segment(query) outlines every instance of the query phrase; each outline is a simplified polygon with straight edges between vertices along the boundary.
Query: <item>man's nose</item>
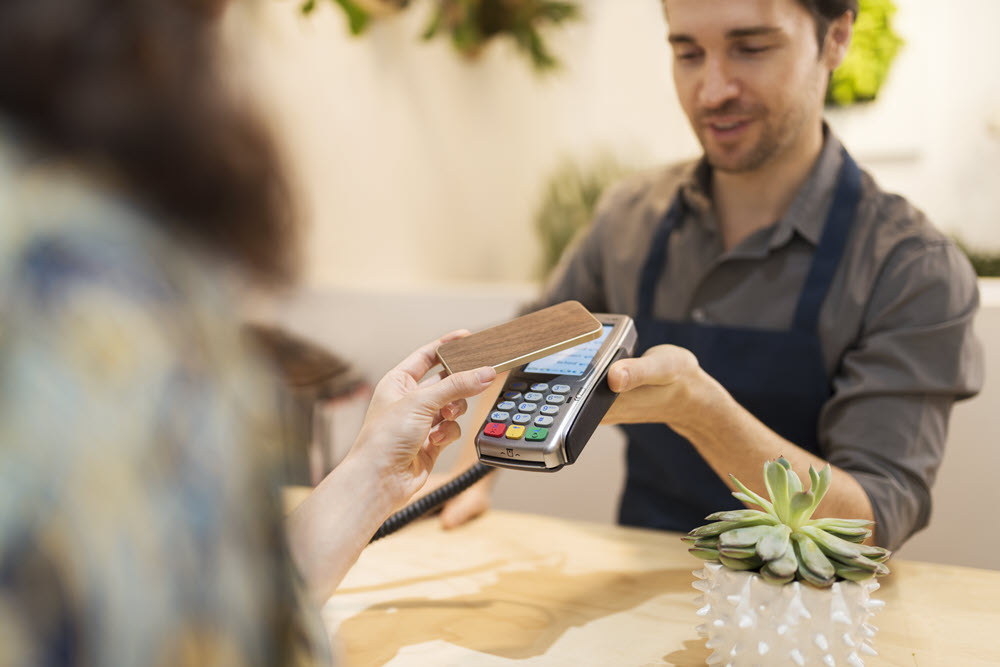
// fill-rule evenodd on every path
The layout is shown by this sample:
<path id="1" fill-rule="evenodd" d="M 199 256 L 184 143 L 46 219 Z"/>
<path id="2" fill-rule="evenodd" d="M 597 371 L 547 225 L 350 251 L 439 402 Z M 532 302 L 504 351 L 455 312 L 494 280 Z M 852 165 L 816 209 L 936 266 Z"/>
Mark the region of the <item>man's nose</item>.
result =
<path id="1" fill-rule="evenodd" d="M 732 99 L 738 97 L 740 88 L 737 79 L 733 76 L 724 60 L 720 58 L 708 58 L 705 63 L 699 94 L 699 103 L 702 108 L 715 109 Z"/>

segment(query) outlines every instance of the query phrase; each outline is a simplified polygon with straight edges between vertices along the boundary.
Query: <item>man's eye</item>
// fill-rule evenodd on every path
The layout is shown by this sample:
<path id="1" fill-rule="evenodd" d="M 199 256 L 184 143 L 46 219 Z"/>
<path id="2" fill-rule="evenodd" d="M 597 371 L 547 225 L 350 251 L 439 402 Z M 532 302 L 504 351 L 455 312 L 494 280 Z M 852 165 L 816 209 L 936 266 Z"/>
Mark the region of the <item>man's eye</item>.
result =
<path id="1" fill-rule="evenodd" d="M 755 55 L 763 53 L 771 49 L 771 47 L 767 45 L 742 45 L 737 48 L 739 52 L 746 55 Z"/>
<path id="2" fill-rule="evenodd" d="M 700 57 L 700 53 L 696 51 L 683 51 L 675 53 L 677 60 L 690 62 Z"/>

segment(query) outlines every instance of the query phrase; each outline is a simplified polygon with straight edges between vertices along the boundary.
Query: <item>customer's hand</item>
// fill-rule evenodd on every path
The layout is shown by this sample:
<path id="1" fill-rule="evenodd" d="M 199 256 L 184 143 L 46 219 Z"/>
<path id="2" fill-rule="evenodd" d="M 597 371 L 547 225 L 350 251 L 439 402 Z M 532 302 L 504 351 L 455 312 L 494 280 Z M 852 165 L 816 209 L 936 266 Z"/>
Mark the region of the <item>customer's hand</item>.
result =
<path id="1" fill-rule="evenodd" d="M 466 410 L 465 399 L 484 391 L 495 378 L 495 371 L 488 367 L 447 376 L 440 374 L 421 380 L 437 363 L 435 351 L 439 345 L 463 334 L 456 332 L 426 345 L 415 352 L 385 376 L 378 384 L 361 430 L 351 450 L 345 458 L 288 517 L 287 528 L 292 554 L 313 596 L 321 603 L 329 597 L 379 525 L 414 494 L 425 482 L 442 448 L 460 436 L 460 429 L 454 420 Z"/>
<path id="2" fill-rule="evenodd" d="M 466 399 L 485 390 L 497 375 L 492 368 L 487 367 L 448 376 L 444 371 L 421 382 L 422 378 L 438 363 L 435 351 L 443 343 L 461 336 L 468 332 L 454 332 L 420 348 L 383 377 L 376 387 L 360 433 L 348 457 L 366 461 L 380 480 L 387 500 L 401 505 L 423 486 L 441 450 L 461 436 L 460 426 L 454 421 L 467 410 Z"/>

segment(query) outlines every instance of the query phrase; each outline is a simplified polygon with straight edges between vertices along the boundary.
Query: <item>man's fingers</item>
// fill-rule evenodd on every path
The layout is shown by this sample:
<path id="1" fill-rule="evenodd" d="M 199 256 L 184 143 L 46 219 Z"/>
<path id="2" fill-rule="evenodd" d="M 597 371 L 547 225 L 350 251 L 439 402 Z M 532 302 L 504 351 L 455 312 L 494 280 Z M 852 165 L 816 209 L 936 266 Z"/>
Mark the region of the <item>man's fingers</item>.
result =
<path id="1" fill-rule="evenodd" d="M 681 374 L 697 367 L 697 362 L 690 351 L 673 345 L 660 345 L 649 349 L 642 357 L 620 360 L 612 365 L 608 373 L 608 383 L 613 392 L 620 393 L 646 385 L 665 385 L 673 383 Z"/>
<path id="2" fill-rule="evenodd" d="M 486 511 L 489 507 L 489 495 L 488 490 L 476 484 L 446 503 L 441 512 L 441 522 L 443 527 L 447 529 L 453 528 L 468 522 Z"/>

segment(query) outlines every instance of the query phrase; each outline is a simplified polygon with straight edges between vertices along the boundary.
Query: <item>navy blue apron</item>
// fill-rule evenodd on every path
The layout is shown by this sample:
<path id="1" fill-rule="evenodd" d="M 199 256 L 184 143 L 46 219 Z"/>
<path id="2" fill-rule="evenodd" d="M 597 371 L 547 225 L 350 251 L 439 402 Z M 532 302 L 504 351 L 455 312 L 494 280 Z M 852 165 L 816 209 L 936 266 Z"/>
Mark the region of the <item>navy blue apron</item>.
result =
<path id="1" fill-rule="evenodd" d="M 638 335 L 636 357 L 656 345 L 670 343 L 693 351 L 703 369 L 723 385 L 742 406 L 782 437 L 818 455 L 817 428 L 819 412 L 833 391 L 825 370 L 817 328 L 820 309 L 841 259 L 860 196 L 860 170 L 846 151 L 831 207 L 789 330 L 770 331 L 761 329 L 717 326 L 653 318 L 654 291 L 665 264 L 670 236 L 683 217 L 683 205 L 679 193 L 656 233 L 641 276 L 636 324 Z M 619 522 L 623 524 L 686 532 L 699 525 L 710 512 L 744 506 L 731 495 L 731 491 L 688 441 L 662 423 L 624 426 L 628 438 L 626 483 L 619 511 Z"/>

